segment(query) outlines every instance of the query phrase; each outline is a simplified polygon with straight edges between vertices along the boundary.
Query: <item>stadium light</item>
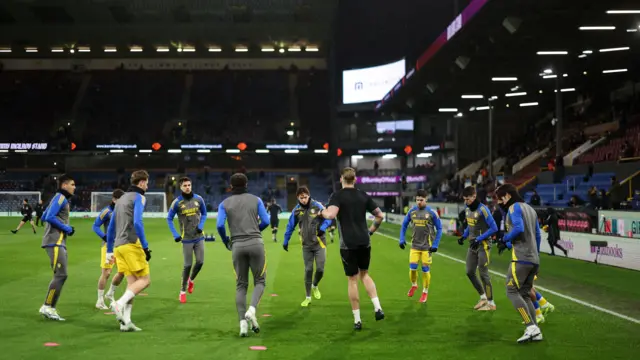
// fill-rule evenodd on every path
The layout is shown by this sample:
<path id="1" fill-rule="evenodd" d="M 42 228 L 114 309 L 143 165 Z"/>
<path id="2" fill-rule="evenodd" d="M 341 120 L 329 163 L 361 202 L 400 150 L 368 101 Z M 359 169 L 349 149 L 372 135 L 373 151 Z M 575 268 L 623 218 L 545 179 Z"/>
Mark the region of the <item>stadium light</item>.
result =
<path id="1" fill-rule="evenodd" d="M 26 47 L 25 50 L 25 52 L 30 53 L 36 53 L 38 52 L 38 48 L 36 47 Z"/>
<path id="2" fill-rule="evenodd" d="M 64 49 L 61 47 L 53 47 L 51 50 L 52 53 L 60 53 L 64 52 Z"/>
<path id="3" fill-rule="evenodd" d="M 573 92 L 577 90 L 574 88 L 565 88 L 560 90 L 562 92 Z M 553 91 L 557 93 L 557 90 L 555 90 Z"/>
<path id="4" fill-rule="evenodd" d="M 7 47 L 3 47 L 1 48 L 0 49 L 0 53 L 10 53 L 12 52 L 11 48 Z"/>
<path id="5" fill-rule="evenodd" d="M 609 10 L 608 9 L 607 14 L 640 14 L 640 10 Z"/>
<path id="6" fill-rule="evenodd" d="M 464 99 L 482 99 L 485 97 L 482 95 L 462 95 L 461 98 Z"/>
<path id="7" fill-rule="evenodd" d="M 600 30 L 614 30 L 617 28 L 614 26 L 583 26 L 579 27 L 579 30 L 583 31 Z"/>
<path id="8" fill-rule="evenodd" d="M 322 149 L 316 149 L 315 148 L 314 153 L 323 154 L 329 153 L 328 152 L 328 150 Z"/>
<path id="9" fill-rule="evenodd" d="M 585 58 L 588 56 L 586 54 L 582 54 L 577 57 L 579 58 Z"/>
<path id="10" fill-rule="evenodd" d="M 421 158 L 427 158 L 432 156 L 432 153 L 420 153 L 416 155 L 416 157 Z"/>
<path id="11" fill-rule="evenodd" d="M 361 159 L 365 157 L 362 155 L 352 155 L 351 158 L 354 159 Z"/>
<path id="12" fill-rule="evenodd" d="M 168 153 L 180 153 L 183 151 L 180 149 L 168 149 Z"/>
<path id="13" fill-rule="evenodd" d="M 498 96 L 495 96 L 495 95 L 491 97 L 490 96 L 489 101 L 493 101 L 498 99 Z"/>
<path id="14" fill-rule="evenodd" d="M 458 110 L 457 108 L 456 108 L 439 108 L 439 112 L 456 112 L 457 114 Z"/>
<path id="15" fill-rule="evenodd" d="M 523 96 L 527 95 L 527 92 L 519 92 L 515 93 L 511 93 L 505 94 L 506 97 L 510 97 Z"/>
<path id="16" fill-rule="evenodd" d="M 542 72 L 545 74 L 552 74 L 553 72 L 553 70 L 551 69 L 546 69 Z"/>
<path id="17" fill-rule="evenodd" d="M 122 153 L 125 151 L 122 149 L 110 149 L 110 153 Z"/>
<path id="18" fill-rule="evenodd" d="M 4 149 L 0 149 L 0 153 L 8 153 L 9 151 L 10 150 Z"/>
<path id="19" fill-rule="evenodd" d="M 29 151 L 25 149 L 20 149 L 18 150 L 14 150 L 15 153 L 26 153 Z"/>
<path id="20" fill-rule="evenodd" d="M 537 55 L 568 55 L 568 51 L 539 51 L 538 50 Z"/>
<path id="21" fill-rule="evenodd" d="M 239 46 L 235 48 L 235 51 L 238 52 L 248 52 L 248 48 L 245 46 Z"/>
<path id="22" fill-rule="evenodd" d="M 142 47 L 138 46 L 133 46 L 131 47 L 130 48 L 130 52 L 141 52 L 143 51 Z"/>
<path id="23" fill-rule="evenodd" d="M 456 118 L 460 118 L 464 116 L 465 115 L 461 112 L 458 112 L 455 116 Z"/>
<path id="24" fill-rule="evenodd" d="M 284 152 L 288 154 L 298 154 L 299 152 L 299 150 L 297 149 L 285 149 L 285 151 Z"/>
<path id="25" fill-rule="evenodd" d="M 544 78 L 542 79 L 548 79 L 557 78 L 557 75 L 546 75 L 542 77 Z"/>
<path id="26" fill-rule="evenodd" d="M 197 153 L 209 153 L 212 151 L 209 149 L 197 149 Z"/>
<path id="27" fill-rule="evenodd" d="M 298 46 L 292 46 L 294 47 L 290 47 L 286 50 L 289 52 L 300 52 L 301 50 L 302 49 Z"/>
<path id="28" fill-rule="evenodd" d="M 191 46 L 185 46 L 187 47 L 183 47 L 182 51 L 185 52 L 194 52 L 196 51 L 195 47 Z"/>
<path id="29" fill-rule="evenodd" d="M 275 49 L 272 47 L 262 47 L 261 50 L 263 52 L 275 52 Z"/>
<path id="30" fill-rule="evenodd" d="M 286 133 L 288 136 L 292 136 L 294 135 L 294 131 L 293 130 L 290 130 L 286 131 Z"/>
<path id="31" fill-rule="evenodd" d="M 625 31 L 630 32 L 636 32 L 639 30 L 637 29 L 628 29 Z"/>
<path id="32" fill-rule="evenodd" d="M 238 149 L 226 149 L 226 153 L 240 153 L 240 150 Z"/>
<path id="33" fill-rule="evenodd" d="M 518 78 L 516 77 L 493 77 L 492 80 L 493 81 L 497 82 L 498 81 L 518 81 Z"/>
<path id="34" fill-rule="evenodd" d="M 610 70 L 605 70 L 601 73 L 605 74 L 616 73 L 626 72 L 629 70 L 627 69 L 614 69 Z"/>
<path id="35" fill-rule="evenodd" d="M 104 47 L 104 52 L 107 53 L 113 53 L 117 52 L 117 48 L 112 46 L 106 46 L 108 47 Z"/>
<path id="36" fill-rule="evenodd" d="M 267 149 L 258 149 L 254 151 L 257 153 L 268 153 L 271 151 Z"/>
<path id="37" fill-rule="evenodd" d="M 209 52 L 220 52 L 223 50 L 219 47 L 215 46 L 210 46 L 208 49 Z"/>
<path id="38" fill-rule="evenodd" d="M 150 153 L 153 151 L 150 149 L 141 149 L 140 148 L 139 153 Z"/>
<path id="39" fill-rule="evenodd" d="M 490 110 L 489 109 L 491 108 L 488 106 L 483 106 L 479 107 L 474 108 L 478 111 Z"/>
<path id="40" fill-rule="evenodd" d="M 585 50 L 584 49 L 583 54 L 591 54 L 594 52 L 591 50 Z"/>
<path id="41" fill-rule="evenodd" d="M 90 48 L 91 47 L 83 46 L 82 47 L 78 47 L 78 52 L 87 53 L 89 53 L 91 51 Z"/>
<path id="42" fill-rule="evenodd" d="M 610 48 L 600 49 L 599 52 L 604 53 L 604 52 L 608 52 L 623 51 L 630 50 L 630 47 L 620 47 L 616 48 Z"/>
<path id="43" fill-rule="evenodd" d="M 316 46 L 312 45 L 308 45 L 307 47 L 306 45 L 305 51 L 310 52 L 318 52 L 319 50 L 320 49 Z"/>
<path id="44" fill-rule="evenodd" d="M 397 157 L 397 154 L 386 154 L 381 157 L 384 159 L 393 159 Z"/>
<path id="45" fill-rule="evenodd" d="M 158 52 L 168 52 L 170 51 L 169 47 L 163 46 L 159 46 L 161 47 L 157 47 L 156 50 Z"/>
<path id="46" fill-rule="evenodd" d="M 520 107 L 525 107 L 538 106 L 539 103 L 537 102 L 531 102 L 527 103 L 522 103 L 521 102 Z"/>
<path id="47" fill-rule="evenodd" d="M 279 53 L 284 53 L 285 51 L 285 49 L 284 48 L 280 48 L 279 51 Z"/>

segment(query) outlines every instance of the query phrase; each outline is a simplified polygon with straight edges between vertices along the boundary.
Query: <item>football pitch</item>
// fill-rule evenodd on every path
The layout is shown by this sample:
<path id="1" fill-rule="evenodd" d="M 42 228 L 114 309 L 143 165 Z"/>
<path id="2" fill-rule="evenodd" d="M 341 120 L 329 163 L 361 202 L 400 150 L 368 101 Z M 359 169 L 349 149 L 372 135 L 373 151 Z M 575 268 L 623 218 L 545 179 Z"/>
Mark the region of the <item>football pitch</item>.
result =
<path id="1" fill-rule="evenodd" d="M 7 359 L 110 359 L 221 359 L 405 359 L 418 358 L 441 359 L 637 359 L 640 346 L 640 273 L 542 254 L 538 285 L 550 291 L 540 290 L 556 309 L 541 326 L 544 342 L 518 345 L 515 340 L 525 331 L 520 318 L 506 297 L 503 277 L 492 273 L 497 312 L 477 312 L 472 309 L 479 298 L 465 274 L 465 266 L 454 259 L 465 259 L 466 247 L 459 246 L 453 237 L 443 236 L 439 253 L 434 257 L 430 292 L 427 305 L 418 303 L 419 294 L 408 299 L 408 249 L 401 251 L 397 244 L 398 226 L 385 223 L 373 239 L 371 274 L 375 281 L 386 319 L 377 323 L 374 318 L 373 307 L 362 286 L 360 294 L 363 331 L 355 333 L 337 242 L 329 243 L 325 275 L 319 287 L 323 295 L 306 309 L 299 305 L 304 298 L 303 265 L 297 231 L 287 253 L 281 248 L 286 222 L 282 219 L 277 243 L 272 242 L 270 229 L 264 231 L 268 265 L 266 291 L 258 310 L 261 332 L 240 339 L 235 302 L 235 283 L 230 254 L 219 239 L 206 243 L 205 263 L 186 305 L 178 302 L 182 262 L 182 247 L 174 242 L 164 219 L 145 219 L 147 237 L 153 252 L 151 262 L 151 286 L 136 300 L 131 318 L 144 331 L 137 333 L 121 333 L 115 317 L 95 308 L 100 256 L 100 239 L 91 231 L 91 219 L 71 219 L 77 233 L 68 239 L 69 275 L 57 309 L 67 322 L 44 321 L 38 313 L 51 278 L 48 257 L 40 247 L 42 227 L 35 236 L 27 226 L 14 236 L 8 231 L 17 225 L 19 218 L 1 218 L 0 246 L 0 354 Z M 493 248 L 491 268 L 501 274 L 506 272 L 509 254 L 498 255 Z M 204 232 L 215 232 L 215 219 L 209 219 Z M 262 351 L 249 350 L 253 346 L 267 347 Z M 118 298 L 126 287 L 124 282 L 117 292 Z M 44 343 L 56 343 L 60 346 L 48 347 Z M 596 310 L 593 305 L 609 311 Z"/>

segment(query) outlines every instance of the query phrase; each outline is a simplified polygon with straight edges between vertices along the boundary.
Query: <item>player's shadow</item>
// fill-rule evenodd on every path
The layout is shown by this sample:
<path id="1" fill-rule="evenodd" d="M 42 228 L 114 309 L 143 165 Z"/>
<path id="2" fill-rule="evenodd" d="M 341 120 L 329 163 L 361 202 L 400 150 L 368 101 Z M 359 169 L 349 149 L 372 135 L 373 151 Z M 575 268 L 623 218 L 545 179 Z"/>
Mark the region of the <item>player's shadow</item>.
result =
<path id="1" fill-rule="evenodd" d="M 311 309 L 305 308 L 300 307 L 286 314 L 280 315 L 275 315 L 271 317 L 267 318 L 262 318 L 262 322 L 267 323 L 269 327 L 274 329 L 281 328 L 287 328 L 294 327 L 309 316 Z"/>

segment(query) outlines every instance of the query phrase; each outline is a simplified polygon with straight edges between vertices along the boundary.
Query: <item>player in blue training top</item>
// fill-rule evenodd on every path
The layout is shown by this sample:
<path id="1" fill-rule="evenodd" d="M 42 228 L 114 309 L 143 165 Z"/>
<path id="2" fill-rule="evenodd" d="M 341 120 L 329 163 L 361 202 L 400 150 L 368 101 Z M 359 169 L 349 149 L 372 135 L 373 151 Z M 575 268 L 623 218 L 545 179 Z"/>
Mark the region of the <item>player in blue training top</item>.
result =
<path id="1" fill-rule="evenodd" d="M 413 231 L 409 262 L 411 287 L 407 295 L 412 298 L 417 288 L 418 266 L 421 262 L 423 291 L 419 301 L 422 303 L 426 303 L 428 295 L 428 291 L 431 279 L 430 268 L 432 261 L 432 253 L 437 252 L 442 233 L 441 221 L 437 213 L 430 208 L 426 203 L 427 193 L 424 189 L 419 189 L 416 194 L 416 206 L 412 207 L 405 217 L 401 228 L 399 244 L 401 249 L 405 249 L 406 243 L 405 234 L 410 223 L 413 223 Z"/>
<path id="2" fill-rule="evenodd" d="M 167 217 L 167 223 L 173 235 L 175 242 L 182 242 L 184 260 L 182 274 L 181 288 L 179 298 L 180 303 L 186 303 L 186 291 L 193 294 L 194 286 L 194 282 L 203 265 L 204 259 L 204 239 L 203 230 L 207 215 L 206 206 L 202 197 L 192 192 L 192 180 L 187 177 L 181 177 L 178 182 L 182 194 L 175 199 L 172 204 Z M 181 232 L 180 233 L 176 230 L 173 219 L 178 215 Z M 195 266 L 192 267 L 194 254 L 195 256 Z"/>
<path id="3" fill-rule="evenodd" d="M 98 283 L 98 299 L 96 305 L 95 305 L 97 309 L 105 310 L 109 309 L 105 303 L 105 298 L 113 302 L 115 290 L 120 284 L 124 278 L 124 274 L 118 272 L 113 279 L 109 290 L 105 296 L 104 292 L 105 286 L 111 274 L 114 264 L 110 262 L 106 263 L 106 238 L 106 232 L 110 223 L 114 207 L 117 200 L 124 195 L 124 191 L 120 189 L 117 189 L 112 192 L 112 202 L 102 210 L 96 219 L 93 225 L 93 230 L 101 240 L 101 259 L 100 263 L 101 269 L 101 274 Z M 104 233 L 101 228 L 104 228 Z"/>

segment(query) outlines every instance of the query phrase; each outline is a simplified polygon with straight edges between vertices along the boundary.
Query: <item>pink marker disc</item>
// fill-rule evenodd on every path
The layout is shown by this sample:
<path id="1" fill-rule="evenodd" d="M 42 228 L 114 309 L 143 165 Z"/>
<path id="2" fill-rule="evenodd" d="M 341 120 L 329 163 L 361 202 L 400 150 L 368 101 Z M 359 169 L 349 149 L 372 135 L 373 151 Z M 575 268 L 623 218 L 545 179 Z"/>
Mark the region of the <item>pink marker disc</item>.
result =
<path id="1" fill-rule="evenodd" d="M 115 312 L 106 312 L 103 314 L 108 315 L 115 315 Z"/>
<path id="2" fill-rule="evenodd" d="M 274 293 L 275 294 L 271 294 L 272 297 L 277 297 L 278 295 Z"/>
<path id="3" fill-rule="evenodd" d="M 261 316 L 266 317 L 270 317 L 273 315 L 268 314 L 264 314 Z"/>
<path id="4" fill-rule="evenodd" d="M 263 346 L 250 346 L 249 349 L 251 350 L 258 351 L 262 351 L 267 350 L 267 347 Z"/>
<path id="5" fill-rule="evenodd" d="M 50 347 L 56 347 L 60 345 L 60 344 L 53 342 L 48 342 L 43 344 L 45 345 L 43 346 Z"/>
<path id="6" fill-rule="evenodd" d="M 137 295 L 142 296 L 147 296 L 150 294 L 146 293 L 140 293 Z"/>

